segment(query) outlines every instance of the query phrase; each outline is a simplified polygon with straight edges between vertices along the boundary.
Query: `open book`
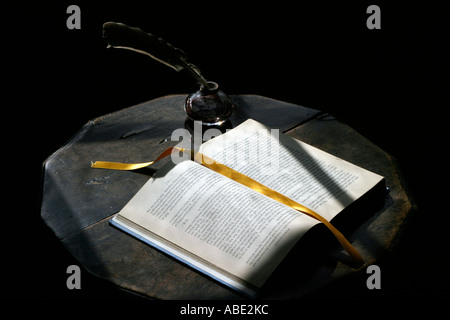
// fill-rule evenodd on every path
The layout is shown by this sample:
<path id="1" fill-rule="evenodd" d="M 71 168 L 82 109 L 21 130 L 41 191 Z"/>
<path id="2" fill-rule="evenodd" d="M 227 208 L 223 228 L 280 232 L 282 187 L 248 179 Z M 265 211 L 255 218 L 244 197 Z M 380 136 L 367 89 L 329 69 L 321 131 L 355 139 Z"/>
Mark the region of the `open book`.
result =
<path id="1" fill-rule="evenodd" d="M 255 295 L 290 250 L 309 229 L 320 222 L 191 160 L 186 160 L 176 164 L 170 162 L 160 168 L 126 205 L 111 221 L 113 225 L 221 282 L 250 296 Z M 345 208 L 375 188 L 384 187 L 384 178 L 307 144 L 268 128 L 253 120 L 248 120 L 237 127 L 202 144 L 199 152 L 249 177 L 315 211 L 330 221 Z"/>

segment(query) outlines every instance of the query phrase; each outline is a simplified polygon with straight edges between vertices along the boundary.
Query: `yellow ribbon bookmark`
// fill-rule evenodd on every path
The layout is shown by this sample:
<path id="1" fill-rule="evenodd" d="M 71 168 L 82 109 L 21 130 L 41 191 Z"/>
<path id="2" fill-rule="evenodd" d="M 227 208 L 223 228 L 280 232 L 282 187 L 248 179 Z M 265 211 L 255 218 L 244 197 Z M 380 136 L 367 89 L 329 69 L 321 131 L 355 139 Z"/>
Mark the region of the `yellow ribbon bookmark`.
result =
<path id="1" fill-rule="evenodd" d="M 161 153 L 155 160 L 150 162 L 130 164 L 126 163 L 111 162 L 103 161 L 99 161 L 91 162 L 91 167 L 94 168 L 112 169 L 117 170 L 134 170 L 142 168 L 150 165 L 154 163 L 171 154 L 176 151 L 179 151 L 183 152 L 186 150 L 174 147 L 170 147 Z"/>
<path id="2" fill-rule="evenodd" d="M 343 235 L 326 219 L 314 211 L 271 189 L 243 174 L 227 166 L 217 162 L 210 158 L 200 153 L 196 153 L 194 159 L 195 161 L 210 169 L 246 186 L 277 201 L 286 205 L 323 223 L 333 234 L 342 246 L 357 264 L 361 266 L 364 262 L 361 256 Z M 95 168 L 111 169 L 120 170 L 134 170 L 148 166 L 161 159 L 175 152 L 185 152 L 190 150 L 174 147 L 170 147 L 158 156 L 158 158 L 151 162 L 131 164 L 123 163 L 100 161 L 92 162 L 90 167 Z"/>

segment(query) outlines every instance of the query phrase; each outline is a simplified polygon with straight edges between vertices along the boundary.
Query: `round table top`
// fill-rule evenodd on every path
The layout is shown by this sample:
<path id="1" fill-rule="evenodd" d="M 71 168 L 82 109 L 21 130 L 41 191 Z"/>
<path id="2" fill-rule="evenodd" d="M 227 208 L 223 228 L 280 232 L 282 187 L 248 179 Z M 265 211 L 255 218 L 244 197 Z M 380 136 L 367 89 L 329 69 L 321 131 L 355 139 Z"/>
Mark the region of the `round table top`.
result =
<path id="1" fill-rule="evenodd" d="M 82 265 L 93 274 L 146 297 L 160 299 L 246 299 L 242 295 L 111 226 L 109 221 L 131 198 L 149 178 L 165 161 L 158 162 L 154 167 L 135 171 L 93 170 L 90 166 L 90 161 L 105 159 L 120 162 L 144 162 L 152 160 L 165 149 L 179 142 L 170 140 L 171 134 L 177 128 L 189 128 L 191 124 L 182 109 L 186 95 L 170 95 L 115 112 L 90 121 L 64 145 L 44 162 L 43 189 L 41 216 L 57 237 Z M 378 208 L 368 209 L 358 223 L 342 225 L 338 227 L 363 257 L 366 263 L 357 269 L 353 268 L 342 248 L 336 246 L 311 250 L 319 245 L 314 236 L 304 237 L 273 274 L 259 294 L 262 299 L 290 299 L 305 296 L 328 284 L 352 274 L 365 271 L 368 265 L 373 264 L 390 251 L 400 234 L 406 218 L 414 207 L 405 190 L 394 160 L 385 152 L 352 129 L 331 116 L 320 111 L 256 95 L 236 95 L 231 97 L 235 104 L 235 110 L 226 127 L 231 128 L 251 118 L 357 165 L 384 176 L 390 191 L 386 195 L 384 204 Z"/>

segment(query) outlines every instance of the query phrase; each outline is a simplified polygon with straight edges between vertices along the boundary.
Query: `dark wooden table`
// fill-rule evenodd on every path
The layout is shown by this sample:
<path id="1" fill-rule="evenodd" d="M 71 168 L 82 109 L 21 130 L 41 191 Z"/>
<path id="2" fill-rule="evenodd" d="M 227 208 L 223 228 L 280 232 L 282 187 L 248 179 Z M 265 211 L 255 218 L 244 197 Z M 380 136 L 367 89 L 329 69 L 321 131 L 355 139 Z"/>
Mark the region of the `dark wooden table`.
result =
<path id="1" fill-rule="evenodd" d="M 156 163 L 152 168 L 135 171 L 122 171 L 90 169 L 90 161 L 101 160 L 124 162 L 145 162 L 153 159 L 169 146 L 177 145 L 178 141 L 171 141 L 171 134 L 176 128 L 191 127 L 182 108 L 186 95 L 172 95 L 150 101 L 91 120 L 69 141 L 44 162 L 44 172 L 41 216 L 57 237 L 81 264 L 93 274 L 146 297 L 160 299 L 245 299 L 241 295 L 111 226 L 108 222 L 131 198 L 149 178 L 151 174 L 169 159 Z M 407 194 L 394 160 L 391 156 L 346 125 L 338 121 L 333 117 L 320 111 L 260 96 L 250 95 L 231 96 L 237 107 L 230 120 L 229 127 L 234 127 L 248 118 L 252 118 L 272 128 L 277 128 L 292 136 L 360 166 L 384 176 L 390 190 L 381 208 L 375 208 L 366 214 L 364 220 L 353 226 L 338 226 L 364 258 L 366 264 L 356 270 L 350 266 L 341 247 L 337 245 L 310 251 L 312 239 L 303 238 L 275 272 L 261 292 L 261 298 L 274 299 L 297 298 L 305 296 L 334 281 L 359 272 L 365 272 L 368 265 L 373 264 L 392 250 L 414 205 Z"/>

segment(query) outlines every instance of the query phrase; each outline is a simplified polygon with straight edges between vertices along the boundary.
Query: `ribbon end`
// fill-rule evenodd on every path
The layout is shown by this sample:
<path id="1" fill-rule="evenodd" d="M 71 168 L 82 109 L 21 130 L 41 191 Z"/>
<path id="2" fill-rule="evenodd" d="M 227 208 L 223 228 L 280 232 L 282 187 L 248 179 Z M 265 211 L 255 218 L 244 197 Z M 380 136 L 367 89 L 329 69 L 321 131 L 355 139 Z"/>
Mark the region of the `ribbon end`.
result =
<path id="1" fill-rule="evenodd" d="M 342 262 L 350 267 L 354 269 L 359 269 L 365 265 L 365 262 L 361 255 L 356 251 L 353 247 L 349 248 L 344 247 L 345 251 L 346 249 L 347 254 L 344 259 L 338 259 Z"/>
<path id="2" fill-rule="evenodd" d="M 351 267 L 355 269 L 358 269 L 362 267 L 363 265 L 364 267 L 365 261 L 360 257 L 357 258 L 353 257 L 352 262 L 350 264 Z"/>

